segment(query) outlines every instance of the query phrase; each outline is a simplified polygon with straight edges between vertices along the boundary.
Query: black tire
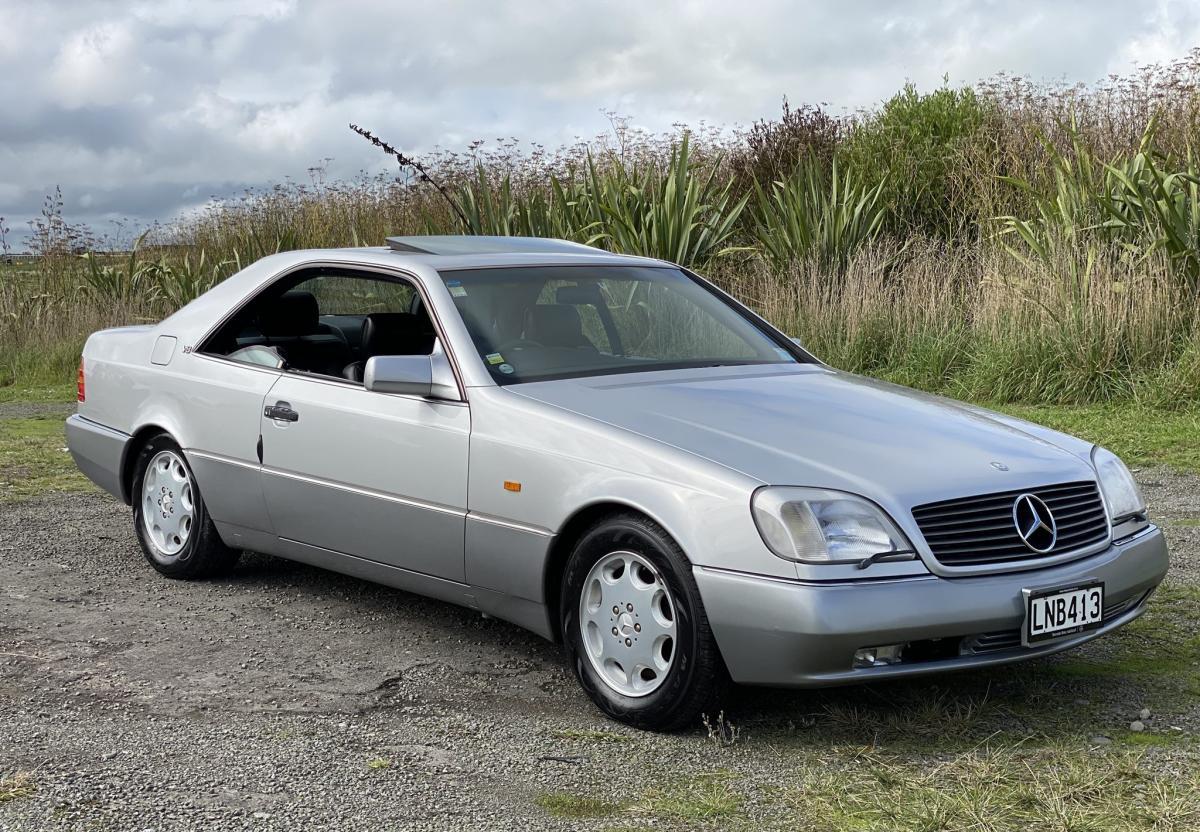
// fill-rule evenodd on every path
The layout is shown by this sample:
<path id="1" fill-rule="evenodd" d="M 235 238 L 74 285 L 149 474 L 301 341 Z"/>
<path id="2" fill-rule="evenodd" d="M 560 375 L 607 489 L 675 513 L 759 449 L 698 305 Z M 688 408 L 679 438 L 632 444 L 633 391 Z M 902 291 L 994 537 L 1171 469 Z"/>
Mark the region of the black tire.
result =
<path id="1" fill-rule="evenodd" d="M 152 567 L 165 576 L 177 579 L 200 579 L 224 574 L 232 570 L 237 562 L 241 552 L 225 545 L 208 515 L 197 483 L 180 448 L 168 434 L 162 433 L 153 437 L 142 446 L 136 459 L 131 490 L 135 531 L 145 557 Z M 150 462 L 164 452 L 170 452 L 178 458 L 189 479 L 192 519 L 188 536 L 180 549 L 173 553 L 164 552 L 151 537 L 145 521 L 145 512 L 156 508 L 156 502 L 144 493 L 144 486 Z"/>
<path id="2" fill-rule="evenodd" d="M 644 516 L 631 513 L 612 516 L 595 524 L 582 535 L 568 559 L 561 586 L 560 609 L 564 644 L 579 683 L 597 706 L 610 717 L 637 728 L 666 732 L 699 725 L 703 714 L 717 714 L 732 684 L 709 625 L 687 556 L 665 530 Z M 586 653 L 580 623 L 580 600 L 589 571 L 606 555 L 621 550 L 636 553 L 652 564 L 670 593 L 676 629 L 671 666 L 657 688 L 644 696 L 629 696 L 618 691 L 602 678 Z"/>

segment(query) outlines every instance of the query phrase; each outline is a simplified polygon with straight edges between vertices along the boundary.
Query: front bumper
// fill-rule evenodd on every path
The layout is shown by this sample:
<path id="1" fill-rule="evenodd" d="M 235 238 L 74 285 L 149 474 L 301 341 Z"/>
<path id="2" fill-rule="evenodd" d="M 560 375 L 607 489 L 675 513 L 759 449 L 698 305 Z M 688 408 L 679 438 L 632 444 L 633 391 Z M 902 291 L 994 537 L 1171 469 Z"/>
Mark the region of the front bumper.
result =
<path id="1" fill-rule="evenodd" d="M 1040 570 L 966 578 L 923 577 L 827 584 L 774 579 L 696 566 L 694 573 L 712 629 L 732 678 L 738 683 L 791 687 L 817 687 L 1000 664 L 1045 655 L 1077 646 L 1126 624 L 1144 612 L 1145 601 L 1165 576 L 1169 559 L 1161 530 L 1151 527 L 1137 537 L 1079 561 Z M 1027 648 L 1019 646 L 1024 617 L 1023 590 L 1075 585 L 1091 578 L 1105 582 L 1105 621 L 1100 629 Z M 861 669 L 853 666 L 854 653 L 863 648 L 914 642 L 919 660 Z"/>
<path id="2" fill-rule="evenodd" d="M 125 491 L 122 473 L 124 469 L 125 459 L 131 436 L 74 414 L 66 420 L 65 431 L 68 448 L 79 469 L 96 485 L 128 504 L 130 500 Z"/>

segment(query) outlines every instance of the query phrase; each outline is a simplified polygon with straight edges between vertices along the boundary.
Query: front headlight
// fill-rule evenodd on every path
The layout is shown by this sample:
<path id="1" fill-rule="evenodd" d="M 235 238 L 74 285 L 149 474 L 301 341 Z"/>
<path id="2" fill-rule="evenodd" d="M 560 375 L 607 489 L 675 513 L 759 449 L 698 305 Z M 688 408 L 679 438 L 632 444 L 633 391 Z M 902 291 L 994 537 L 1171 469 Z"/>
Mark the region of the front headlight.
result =
<path id="1" fill-rule="evenodd" d="M 751 503 L 755 523 L 765 543 L 776 555 L 789 560 L 813 563 L 839 563 L 915 559 L 915 551 L 905 536 L 882 510 L 865 499 L 846 493 L 823 489 L 784 487 L 763 487 L 754 493 Z"/>
<path id="2" fill-rule="evenodd" d="M 1108 507 L 1110 519 L 1115 523 L 1135 515 L 1143 515 L 1146 509 L 1145 502 L 1133 477 L 1122 461 L 1113 453 L 1098 446 L 1092 451 L 1092 461 L 1098 475 L 1099 484 Z"/>

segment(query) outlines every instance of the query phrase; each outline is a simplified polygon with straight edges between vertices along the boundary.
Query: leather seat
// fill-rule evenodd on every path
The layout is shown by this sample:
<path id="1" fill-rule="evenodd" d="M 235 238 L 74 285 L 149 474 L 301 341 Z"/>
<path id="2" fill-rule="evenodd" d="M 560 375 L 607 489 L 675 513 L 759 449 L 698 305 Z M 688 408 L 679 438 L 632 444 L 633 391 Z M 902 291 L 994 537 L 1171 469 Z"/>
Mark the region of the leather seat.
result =
<path id="1" fill-rule="evenodd" d="M 577 308 L 573 305 L 559 304 L 543 304 L 530 307 L 525 314 L 524 338 L 545 346 L 596 349 L 595 345 L 584 335 L 580 316 Z"/>
<path id="2" fill-rule="evenodd" d="M 436 334 L 427 315 L 402 312 L 391 313 L 371 313 L 364 317 L 361 339 L 363 360 L 350 363 L 343 368 L 342 377 L 361 383 L 367 358 L 382 355 L 430 355 Z"/>
<path id="3" fill-rule="evenodd" d="M 268 346 L 276 347 L 291 368 L 320 374 L 337 376 L 352 356 L 346 340 L 336 329 L 320 324 L 318 301 L 312 293 L 301 291 L 289 291 L 261 309 L 258 315 L 258 325 Z"/>

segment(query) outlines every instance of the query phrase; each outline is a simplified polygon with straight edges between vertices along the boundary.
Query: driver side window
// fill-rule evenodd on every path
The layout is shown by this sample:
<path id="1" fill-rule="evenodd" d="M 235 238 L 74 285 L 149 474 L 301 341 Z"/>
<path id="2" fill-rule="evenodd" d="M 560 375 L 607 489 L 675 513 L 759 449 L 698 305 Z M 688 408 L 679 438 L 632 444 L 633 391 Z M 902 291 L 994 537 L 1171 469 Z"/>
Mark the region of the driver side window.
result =
<path id="1" fill-rule="evenodd" d="M 416 289 L 406 281 L 364 272 L 322 269 L 294 274 L 268 287 L 241 309 L 201 350 L 236 361 L 271 366 L 270 354 L 279 357 L 276 366 L 290 372 L 332 377 L 361 383 L 367 359 L 379 355 L 430 355 L 436 333 Z"/>

